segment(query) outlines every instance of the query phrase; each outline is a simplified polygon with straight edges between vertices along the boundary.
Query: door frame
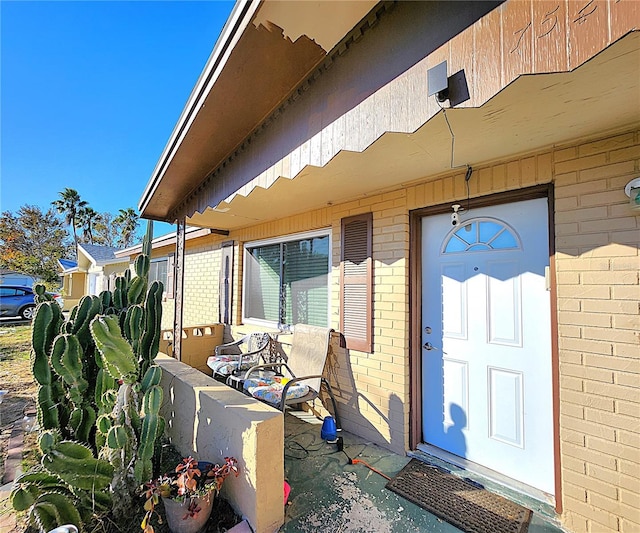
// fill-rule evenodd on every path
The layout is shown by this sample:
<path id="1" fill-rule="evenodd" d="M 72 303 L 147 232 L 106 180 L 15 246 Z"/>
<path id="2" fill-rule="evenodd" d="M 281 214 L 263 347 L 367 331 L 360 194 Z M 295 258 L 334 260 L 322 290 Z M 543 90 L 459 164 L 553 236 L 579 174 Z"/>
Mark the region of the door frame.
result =
<path id="1" fill-rule="evenodd" d="M 422 441 L 422 345 L 421 341 L 422 317 L 422 218 L 452 212 L 452 205 L 456 200 L 445 203 L 416 209 L 409 212 L 409 242 L 410 246 L 409 269 L 409 302 L 410 310 L 409 333 L 409 361 L 410 383 L 409 397 L 410 407 L 409 432 L 409 446 L 414 451 Z M 548 222 L 549 238 L 551 342 L 552 367 L 553 437 L 555 485 L 555 510 L 559 515 L 562 511 L 559 414 L 560 415 L 557 299 L 557 291 L 555 262 L 554 185 L 550 183 L 501 193 L 496 193 L 470 199 L 457 201 L 465 207 L 478 208 L 541 198 L 548 198 Z"/>

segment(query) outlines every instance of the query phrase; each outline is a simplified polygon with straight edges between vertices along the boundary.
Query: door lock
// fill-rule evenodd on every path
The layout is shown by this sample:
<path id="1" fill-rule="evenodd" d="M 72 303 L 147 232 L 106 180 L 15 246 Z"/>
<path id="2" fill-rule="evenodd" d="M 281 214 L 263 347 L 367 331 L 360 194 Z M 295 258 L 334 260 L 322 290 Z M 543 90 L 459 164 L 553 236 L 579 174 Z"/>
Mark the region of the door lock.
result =
<path id="1" fill-rule="evenodd" d="M 424 329 L 425 333 L 427 334 L 431 334 L 432 332 L 432 331 L 431 327 L 427 326 Z"/>

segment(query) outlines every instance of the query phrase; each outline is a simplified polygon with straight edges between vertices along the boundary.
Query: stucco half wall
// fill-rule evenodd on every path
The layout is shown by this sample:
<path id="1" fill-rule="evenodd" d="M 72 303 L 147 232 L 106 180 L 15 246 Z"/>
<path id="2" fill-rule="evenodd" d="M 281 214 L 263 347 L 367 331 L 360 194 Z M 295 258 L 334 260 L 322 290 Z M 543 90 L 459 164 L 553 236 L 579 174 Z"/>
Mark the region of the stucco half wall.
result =
<path id="1" fill-rule="evenodd" d="M 238 459 L 240 475 L 236 478 L 228 478 L 223 486 L 222 495 L 238 513 L 247 519 L 255 533 L 270 533 L 276 531 L 284 522 L 283 488 L 284 474 L 284 418 L 282 413 L 218 382 L 181 362 L 162 354 L 155 359 L 163 370 L 162 387 L 165 395 L 161 412 L 166 421 L 166 434 L 177 449 L 185 456 L 191 455 L 200 460 L 219 462 L 228 455 Z"/>

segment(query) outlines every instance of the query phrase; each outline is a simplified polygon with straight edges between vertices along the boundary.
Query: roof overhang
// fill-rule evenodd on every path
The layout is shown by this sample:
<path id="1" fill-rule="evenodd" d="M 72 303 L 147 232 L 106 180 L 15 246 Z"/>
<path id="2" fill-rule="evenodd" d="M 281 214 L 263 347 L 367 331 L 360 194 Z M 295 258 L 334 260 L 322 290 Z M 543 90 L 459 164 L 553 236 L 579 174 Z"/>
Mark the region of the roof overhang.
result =
<path id="1" fill-rule="evenodd" d="M 186 223 L 204 227 L 234 229 L 323 207 L 398 188 L 415 182 L 438 178 L 457 166 L 464 175 L 466 164 L 478 167 L 520 154 L 541 150 L 579 139 L 601 137 L 609 132 L 633 128 L 640 124 L 640 77 L 637 72 L 640 61 L 640 32 L 632 32 L 572 72 L 521 76 L 479 108 L 447 109 L 446 115 L 454 135 L 454 143 L 443 112 L 439 112 L 414 133 L 385 133 L 362 153 L 341 151 L 323 167 L 306 166 L 293 179 L 280 177 L 268 188 L 256 187 L 245 196 L 239 194 L 188 218 Z"/>
<path id="2" fill-rule="evenodd" d="M 640 75 L 640 32 L 633 31 L 607 47 L 603 51 L 570 72 L 521 75 L 480 107 L 452 108 L 440 112 L 412 133 L 384 133 L 363 152 L 341 151 L 322 167 L 308 165 L 294 175 L 277 178 L 265 188 L 258 186 L 243 194 L 234 194 L 198 213 L 190 204 L 186 224 L 219 230 L 231 230 L 331 205 L 437 177 L 468 164 L 477 167 L 517 155 L 636 126 L 640 121 Z M 193 193 L 198 194 L 206 177 L 219 167 L 282 105 L 302 81 L 308 80 L 332 49 L 382 5 L 375 2 L 257 2 L 237 3 L 149 181 L 139 204 L 142 217 L 173 222 L 179 205 Z M 254 80 L 260 80 L 260 90 L 256 92 Z"/>
<path id="3" fill-rule="evenodd" d="M 303 2 L 263 2 L 252 0 L 236 4 L 150 178 L 139 203 L 139 209 L 143 218 L 172 222 L 170 210 L 201 183 L 202 179 L 224 161 L 251 132 L 255 130 L 322 61 L 336 45 L 379 2 L 370 0 L 331 2 L 319 0 Z M 260 89 L 256 90 L 255 79 L 260 79 Z"/>

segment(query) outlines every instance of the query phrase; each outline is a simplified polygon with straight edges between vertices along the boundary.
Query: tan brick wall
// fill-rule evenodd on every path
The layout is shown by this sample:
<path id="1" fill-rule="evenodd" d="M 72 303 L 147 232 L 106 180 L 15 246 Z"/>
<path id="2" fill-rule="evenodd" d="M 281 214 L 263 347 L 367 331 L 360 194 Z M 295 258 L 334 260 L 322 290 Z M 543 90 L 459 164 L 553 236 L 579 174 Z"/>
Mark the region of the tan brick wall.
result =
<path id="1" fill-rule="evenodd" d="M 550 182 L 555 182 L 555 223 L 560 384 L 560 429 L 563 524 L 574 532 L 640 531 L 640 419 L 639 266 L 640 218 L 629 210 L 623 186 L 640 172 L 640 132 L 634 131 L 518 157 L 475 169 L 469 185 L 472 197 Z M 373 211 L 374 307 L 374 353 L 341 350 L 334 344 L 329 373 L 336 390 L 345 428 L 402 453 L 408 446 L 409 408 L 409 361 L 408 338 L 409 312 L 408 271 L 409 245 L 409 210 L 466 198 L 464 170 L 418 183 L 401 190 L 391 191 L 233 232 L 228 238 L 237 242 L 234 257 L 234 323 L 241 324 L 242 250 L 243 242 L 329 227 L 332 235 L 331 326 L 339 330 L 339 296 L 340 218 Z M 214 237 L 209 244 L 188 253 L 185 272 L 185 323 L 200 323 L 217 320 L 217 280 L 220 238 Z"/>
<path id="2" fill-rule="evenodd" d="M 640 366 L 639 269 L 640 218 L 630 211 L 623 190 L 626 183 L 640 174 L 640 132 L 634 131 L 557 150 L 553 153 L 556 205 L 556 263 L 558 283 L 558 303 L 560 384 L 561 414 L 560 412 L 564 523 L 575 532 L 640 531 Z"/>
<path id="3" fill-rule="evenodd" d="M 332 327 L 339 331 L 339 306 L 340 227 L 342 218 L 368 212 L 373 212 L 373 267 L 374 277 L 373 300 L 373 354 L 335 349 L 339 371 L 336 387 L 339 391 L 341 415 L 346 428 L 401 453 L 407 449 L 409 411 L 408 334 L 409 302 L 408 283 L 409 221 L 406 190 L 399 190 L 365 198 L 357 201 L 332 207 L 333 248 L 332 305 Z"/>
<path id="4" fill-rule="evenodd" d="M 218 281 L 219 274 L 222 238 L 214 235 L 210 235 L 187 241 L 185 248 L 184 282 L 183 323 L 185 327 L 200 325 L 213 324 L 218 322 L 218 294 L 219 290 Z M 168 298 L 163 301 L 162 329 L 173 329 L 175 302 L 174 298 Z M 153 250 L 152 257 L 162 257 L 175 252 L 175 244 Z"/>
<path id="5" fill-rule="evenodd" d="M 210 324 L 218 322 L 219 316 L 219 283 L 218 285 L 221 252 L 219 244 L 209 244 L 186 250 L 185 256 L 184 281 L 184 299 L 183 322 L 185 326 Z"/>

